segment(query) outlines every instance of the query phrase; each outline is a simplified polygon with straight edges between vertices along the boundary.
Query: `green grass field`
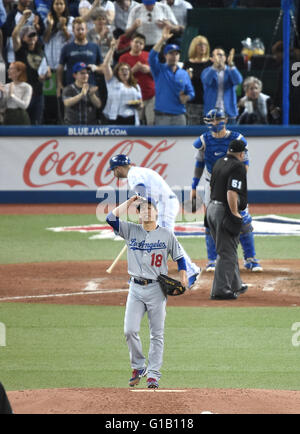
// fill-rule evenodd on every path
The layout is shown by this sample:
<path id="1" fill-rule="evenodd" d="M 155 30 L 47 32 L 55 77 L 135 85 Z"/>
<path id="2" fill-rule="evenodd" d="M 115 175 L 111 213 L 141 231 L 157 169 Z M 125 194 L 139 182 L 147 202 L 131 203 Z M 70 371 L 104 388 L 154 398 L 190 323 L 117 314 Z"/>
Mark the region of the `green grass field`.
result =
<path id="1" fill-rule="evenodd" d="M 293 347 L 291 327 L 292 323 L 300 319 L 300 308 L 197 308 L 169 307 L 167 311 L 165 341 L 165 354 L 161 387 L 194 387 L 251 388 L 286 389 L 300 390 L 299 371 L 299 347 Z M 14 304 L 0 304 L 0 319 L 5 323 L 7 331 L 7 346 L 0 348 L 0 364 L 1 380 L 9 390 L 67 387 L 126 387 L 130 372 L 128 352 L 123 333 L 123 307 L 45 305 Z M 146 318 L 144 318 L 141 335 L 146 353 L 148 342 L 148 330 Z"/>
<path id="2" fill-rule="evenodd" d="M 260 388 L 300 390 L 299 369 L 300 348 L 292 345 L 292 324 L 300 321 L 300 307 L 261 308 L 220 307 L 204 308 L 167 307 L 165 342 L 165 352 L 161 387 L 189 387 Z M 44 304 L 0 303 L 0 321 L 6 329 L 6 346 L 0 346 L 0 380 L 8 390 L 66 387 L 126 387 L 130 372 L 128 351 L 123 333 L 124 307 L 48 305 Z M 88 240 L 90 234 L 72 233 L 57 233 L 46 231 L 46 227 L 98 223 L 94 215 L 52 215 L 14 216 L 0 215 L 0 233 L 1 241 L 0 264 L 71 260 L 92 260 L 113 259 L 120 250 L 121 243 L 108 240 Z M 279 258 L 300 258 L 298 237 L 256 237 L 257 256 L 262 259 Z M 193 259 L 205 259 L 206 253 L 203 239 L 184 239 L 182 243 Z M 148 325 L 145 317 L 142 327 L 141 335 L 146 353 L 148 348 Z"/>
<path id="3" fill-rule="evenodd" d="M 0 237 L 1 241 L 0 264 L 53 261 L 114 259 L 120 250 L 121 243 L 108 240 L 89 240 L 91 234 L 71 232 L 67 233 L 47 231 L 47 227 L 70 226 L 94 224 L 99 223 L 94 215 L 1 215 L 0 220 Z M 279 258 L 294 259 L 299 257 L 299 237 L 256 237 L 256 244 L 257 256 L 262 259 Z M 204 237 L 197 239 L 179 239 L 184 247 L 193 259 L 206 259 L 206 253 Z"/>

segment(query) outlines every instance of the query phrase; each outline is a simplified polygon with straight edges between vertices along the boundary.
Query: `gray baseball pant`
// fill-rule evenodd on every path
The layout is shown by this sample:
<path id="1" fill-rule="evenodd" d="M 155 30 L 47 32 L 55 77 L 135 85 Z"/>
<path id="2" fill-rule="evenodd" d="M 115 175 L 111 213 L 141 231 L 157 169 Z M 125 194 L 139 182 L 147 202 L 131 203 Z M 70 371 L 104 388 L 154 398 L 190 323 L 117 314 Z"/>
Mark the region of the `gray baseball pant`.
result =
<path id="1" fill-rule="evenodd" d="M 211 292 L 211 295 L 216 296 L 221 296 L 229 292 L 234 292 L 241 288 L 242 284 L 239 268 L 237 251 L 239 242 L 239 236 L 232 236 L 227 230 L 223 229 L 222 225 L 226 210 L 226 205 L 221 203 L 217 204 L 212 201 L 209 204 L 207 210 L 207 218 L 210 230 L 216 246 L 216 250 L 218 255 L 217 258 L 213 284 Z"/>
<path id="2" fill-rule="evenodd" d="M 146 285 L 140 285 L 131 281 L 126 306 L 124 324 L 124 332 L 129 350 L 131 367 L 138 370 L 143 369 L 146 365 L 146 359 L 143 353 L 141 340 L 139 335 L 141 322 L 144 315 L 147 311 L 150 333 L 150 343 L 148 357 L 148 378 L 160 379 L 161 375 L 160 369 L 163 361 L 164 337 L 164 327 L 166 312 L 166 299 L 158 283 L 156 282 Z"/>

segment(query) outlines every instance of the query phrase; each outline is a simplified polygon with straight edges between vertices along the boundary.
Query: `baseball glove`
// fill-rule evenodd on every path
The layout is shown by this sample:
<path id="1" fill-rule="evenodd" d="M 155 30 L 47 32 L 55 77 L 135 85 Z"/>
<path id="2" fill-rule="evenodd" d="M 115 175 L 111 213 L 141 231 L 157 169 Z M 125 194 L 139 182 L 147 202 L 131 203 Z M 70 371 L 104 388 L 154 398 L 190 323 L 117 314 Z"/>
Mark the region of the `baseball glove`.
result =
<path id="1" fill-rule="evenodd" d="M 161 287 L 162 291 L 167 298 L 168 294 L 170 296 L 174 296 L 181 295 L 185 292 L 186 288 L 182 286 L 181 282 L 166 275 L 162 274 L 161 273 L 158 277 L 157 281 L 158 281 Z"/>

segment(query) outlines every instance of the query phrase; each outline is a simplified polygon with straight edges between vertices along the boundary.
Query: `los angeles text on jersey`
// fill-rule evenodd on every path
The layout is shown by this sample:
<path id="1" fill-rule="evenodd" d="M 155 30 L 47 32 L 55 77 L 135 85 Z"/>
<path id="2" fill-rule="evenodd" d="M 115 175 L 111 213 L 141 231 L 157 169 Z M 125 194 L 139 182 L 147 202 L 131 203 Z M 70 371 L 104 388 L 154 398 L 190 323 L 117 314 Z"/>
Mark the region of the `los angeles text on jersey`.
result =
<path id="1" fill-rule="evenodd" d="M 149 243 L 144 240 L 138 242 L 136 238 L 134 238 L 130 240 L 129 247 L 132 250 L 141 250 L 146 251 L 149 253 L 153 250 L 157 250 L 166 249 L 167 247 L 165 243 L 159 240 L 155 242 Z"/>
<path id="2" fill-rule="evenodd" d="M 119 128 L 99 127 L 69 127 L 68 130 L 68 136 L 119 136 L 128 135 L 127 131 L 128 130 Z"/>

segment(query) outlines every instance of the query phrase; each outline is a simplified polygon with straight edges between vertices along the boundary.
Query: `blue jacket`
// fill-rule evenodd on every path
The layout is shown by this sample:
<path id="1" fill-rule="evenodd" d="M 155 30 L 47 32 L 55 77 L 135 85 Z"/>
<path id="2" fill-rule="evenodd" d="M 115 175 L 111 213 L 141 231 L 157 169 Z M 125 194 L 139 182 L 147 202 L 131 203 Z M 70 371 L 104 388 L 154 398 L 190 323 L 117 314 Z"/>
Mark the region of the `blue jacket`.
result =
<path id="1" fill-rule="evenodd" d="M 192 99 L 194 98 L 195 94 L 194 89 L 187 71 L 179 67 L 174 74 L 170 67 L 165 63 L 161 63 L 159 60 L 159 53 L 152 49 L 149 54 L 149 59 L 148 59 L 155 85 L 155 110 L 165 113 L 176 114 L 174 115 L 185 113 L 186 111 L 185 105 L 180 102 L 179 95 L 181 91 L 182 91 Z"/>
<path id="2" fill-rule="evenodd" d="M 224 74 L 224 109 L 228 117 L 236 117 L 238 114 L 237 103 L 236 90 L 236 85 L 240 84 L 243 80 L 242 76 L 236 67 L 228 68 L 230 67 L 226 66 Z M 204 115 L 208 113 L 212 109 L 214 109 L 217 100 L 218 86 L 218 75 L 216 70 L 212 67 L 207 67 L 202 71 L 201 78 L 203 84 L 204 94 Z"/>

